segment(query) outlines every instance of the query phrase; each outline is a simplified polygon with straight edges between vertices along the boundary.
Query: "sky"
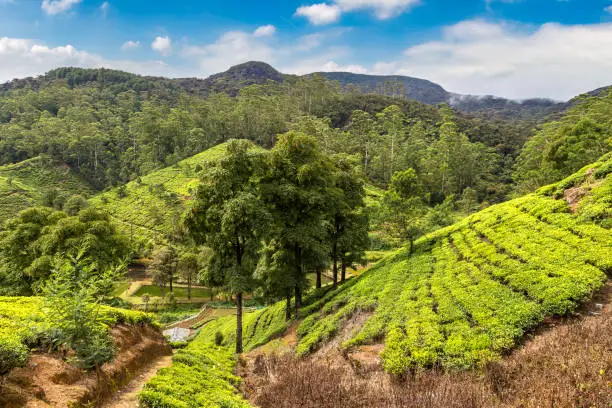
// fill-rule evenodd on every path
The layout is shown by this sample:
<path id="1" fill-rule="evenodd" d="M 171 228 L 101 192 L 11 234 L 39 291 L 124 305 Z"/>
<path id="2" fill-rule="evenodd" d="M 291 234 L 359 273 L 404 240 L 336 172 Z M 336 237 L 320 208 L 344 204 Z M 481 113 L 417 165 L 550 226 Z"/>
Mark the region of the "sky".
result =
<path id="1" fill-rule="evenodd" d="M 494 95 L 515 99 L 538 97 L 566 100 L 578 94 L 612 84 L 612 0 L 280 0 L 262 1 L 216 0 L 0 0 L 0 82 L 22 77 L 39 75 L 60 66 L 107 67 L 145 75 L 203 78 L 249 60 L 265 61 L 283 73 L 302 74 L 318 71 L 339 71 L 383 75 L 406 75 L 430 80 L 457 94 Z"/>

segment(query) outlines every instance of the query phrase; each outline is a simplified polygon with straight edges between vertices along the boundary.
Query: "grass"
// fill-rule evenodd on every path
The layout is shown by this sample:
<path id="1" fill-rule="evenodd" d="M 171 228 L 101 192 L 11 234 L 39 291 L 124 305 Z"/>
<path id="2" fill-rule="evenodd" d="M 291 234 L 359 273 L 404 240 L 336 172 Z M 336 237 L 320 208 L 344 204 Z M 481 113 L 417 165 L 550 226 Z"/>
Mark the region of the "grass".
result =
<path id="1" fill-rule="evenodd" d="M 69 197 L 75 194 L 80 194 L 87 197 L 92 195 L 93 189 L 70 168 L 64 165 L 52 164 L 44 164 L 39 157 L 14 164 L 0 166 L 0 225 L 23 210 L 30 207 L 40 205 L 43 193 L 48 189 L 56 188 L 59 193 Z"/>
<path id="2" fill-rule="evenodd" d="M 166 241 L 166 236 L 172 232 L 179 221 L 184 209 L 185 201 L 189 200 L 198 183 L 197 174 L 200 166 L 223 155 L 225 150 L 225 144 L 221 144 L 182 161 L 173 166 L 153 172 L 116 189 L 97 195 L 90 200 L 91 204 L 104 209 L 118 222 L 122 231 L 135 240 L 162 242 Z"/>
<path id="3" fill-rule="evenodd" d="M 152 297 L 161 297 L 161 287 L 154 285 L 144 285 L 139 288 L 133 295 L 135 297 L 141 297 L 145 295 Z M 191 295 L 192 299 L 210 299 L 211 291 L 207 288 L 191 288 Z M 173 292 L 172 292 L 177 300 L 187 299 L 187 287 L 173 287 Z M 166 295 L 170 293 L 169 288 L 166 288 L 165 293 Z"/>
<path id="4" fill-rule="evenodd" d="M 157 320 L 162 324 L 169 324 L 181 321 L 189 318 L 199 313 L 202 308 L 200 305 L 183 304 L 179 304 L 172 308 L 163 310 L 156 313 Z"/>
<path id="5" fill-rule="evenodd" d="M 15 367 L 24 365 L 27 361 L 30 348 L 40 343 L 54 330 L 47 321 L 44 309 L 43 299 L 38 297 L 0 297 L 0 375 L 6 373 Z M 128 310 L 112 308 L 107 306 L 101 306 L 101 311 L 106 317 L 105 324 L 110 327 L 120 323 L 137 324 L 142 323 L 155 324 L 152 315 Z"/>

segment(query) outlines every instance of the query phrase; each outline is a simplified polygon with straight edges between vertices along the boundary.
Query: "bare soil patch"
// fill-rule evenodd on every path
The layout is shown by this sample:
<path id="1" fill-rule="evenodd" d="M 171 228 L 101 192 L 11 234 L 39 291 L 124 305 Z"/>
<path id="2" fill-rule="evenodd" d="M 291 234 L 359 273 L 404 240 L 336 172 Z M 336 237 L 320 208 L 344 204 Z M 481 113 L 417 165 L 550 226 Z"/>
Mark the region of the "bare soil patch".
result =
<path id="1" fill-rule="evenodd" d="M 112 335 L 118 349 L 115 360 L 101 367 L 100 381 L 98 381 L 95 372 L 85 372 L 68 363 L 59 355 L 53 355 L 41 352 L 33 352 L 26 367 L 15 369 L 5 377 L 0 385 L 0 406 L 7 408 L 29 408 L 83 406 L 99 406 L 104 400 L 130 381 L 140 368 L 162 356 L 171 355 L 171 350 L 160 333 L 149 326 L 133 325 L 135 326 L 121 325 L 112 329 Z"/>

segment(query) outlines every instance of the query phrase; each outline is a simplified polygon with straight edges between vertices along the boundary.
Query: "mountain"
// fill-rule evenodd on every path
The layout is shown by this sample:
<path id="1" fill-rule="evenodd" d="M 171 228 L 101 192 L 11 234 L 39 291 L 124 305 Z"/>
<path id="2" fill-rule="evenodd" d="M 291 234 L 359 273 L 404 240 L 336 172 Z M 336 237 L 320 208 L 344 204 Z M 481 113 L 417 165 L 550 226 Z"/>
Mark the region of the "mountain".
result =
<path id="1" fill-rule="evenodd" d="M 171 79 L 159 77 L 143 76 L 107 69 L 58 68 L 38 77 L 18 79 L 0 85 L 0 94 L 15 89 L 39 89 L 58 80 L 64 81 L 71 87 L 95 84 L 107 88 L 116 93 L 132 90 L 143 92 L 157 92 L 174 98 L 182 91 L 197 95 L 206 96 L 213 92 L 223 92 L 235 97 L 243 87 L 256 84 L 264 84 L 270 81 L 280 83 L 298 76 L 283 74 L 265 62 L 251 61 L 230 68 L 226 71 L 209 76 L 205 79 L 197 78 L 183 78 Z M 448 91 L 438 84 L 424 79 L 397 75 L 386 76 L 357 74 L 346 72 L 317 72 L 332 81 L 336 81 L 345 89 L 354 87 L 363 92 L 391 96 L 402 96 L 407 99 L 431 105 L 447 103 L 461 112 L 504 119 L 541 119 L 549 115 L 562 111 L 572 104 L 571 101 L 563 103 L 543 98 L 537 98 L 519 101 L 493 96 L 462 95 Z M 609 88 L 602 88 L 588 93 L 596 96 Z M 308 74 L 303 77 L 313 76 Z"/>
<path id="2" fill-rule="evenodd" d="M 364 93 L 374 93 L 392 96 L 396 96 L 402 93 L 406 98 L 432 105 L 448 102 L 452 95 L 439 85 L 429 81 L 421 79 L 404 76 L 381 76 L 347 73 L 349 72 L 319 72 L 329 80 L 339 82 L 341 86 L 345 88 L 351 85 L 355 85 Z"/>
<path id="3" fill-rule="evenodd" d="M 280 83 L 284 81 L 283 75 L 267 63 L 261 62 L 248 62 L 232 67 L 224 72 L 213 75 L 204 80 L 205 84 L 210 91 L 227 93 L 233 97 L 244 87 L 256 84 L 264 84 L 271 81 Z"/>

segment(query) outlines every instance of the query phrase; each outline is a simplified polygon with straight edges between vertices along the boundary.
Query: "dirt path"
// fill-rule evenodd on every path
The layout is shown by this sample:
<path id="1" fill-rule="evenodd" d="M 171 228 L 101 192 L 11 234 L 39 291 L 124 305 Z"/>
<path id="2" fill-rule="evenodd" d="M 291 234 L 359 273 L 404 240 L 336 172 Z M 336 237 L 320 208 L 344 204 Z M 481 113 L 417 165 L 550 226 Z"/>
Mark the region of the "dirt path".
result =
<path id="1" fill-rule="evenodd" d="M 138 407 L 138 394 L 142 389 L 145 383 L 155 376 L 159 369 L 170 366 L 172 362 L 172 356 L 162 356 L 146 367 L 125 387 L 116 393 L 113 398 L 102 405 L 102 408 L 134 408 Z"/>

